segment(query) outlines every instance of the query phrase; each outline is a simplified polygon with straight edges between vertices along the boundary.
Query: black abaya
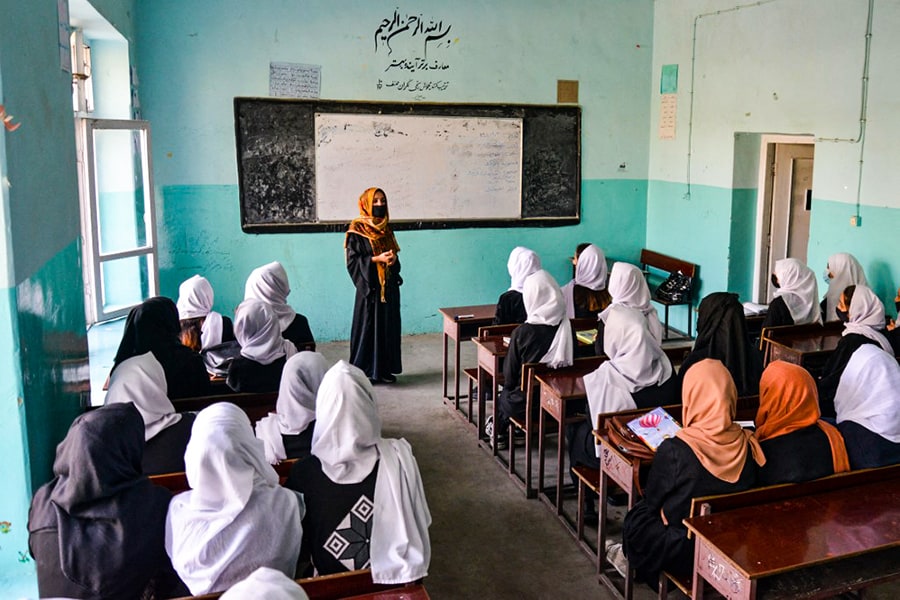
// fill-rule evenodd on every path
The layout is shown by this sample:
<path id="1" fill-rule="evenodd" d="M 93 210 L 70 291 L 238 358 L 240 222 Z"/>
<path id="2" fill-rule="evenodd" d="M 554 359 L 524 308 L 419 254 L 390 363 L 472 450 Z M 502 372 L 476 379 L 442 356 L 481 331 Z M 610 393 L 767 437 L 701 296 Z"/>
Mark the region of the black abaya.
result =
<path id="1" fill-rule="evenodd" d="M 525 323 L 513 330 L 510 337 L 508 352 L 503 365 L 504 385 L 500 397 L 498 407 L 498 434 L 502 436 L 507 431 L 510 417 L 522 418 L 525 414 L 525 397 L 521 385 L 522 368 L 525 363 L 541 361 L 550 348 L 558 328 L 556 325 L 540 325 Z"/>
<path id="2" fill-rule="evenodd" d="M 350 233 L 346 239 L 346 255 L 347 269 L 356 288 L 353 317 L 350 338 L 350 362 L 365 372 L 368 377 L 373 380 L 384 379 L 402 372 L 400 335 L 401 331 L 400 298 L 400 286 L 402 282 L 399 259 L 389 267 L 384 292 L 385 301 L 381 303 L 381 292 L 376 263 L 372 262 L 373 252 L 370 241 L 363 236 Z"/>
<path id="3" fill-rule="evenodd" d="M 834 400 L 841 377 L 854 352 L 864 344 L 878 344 L 874 340 L 859 334 L 849 334 L 842 337 L 834 351 L 828 359 L 824 367 L 822 376 L 816 381 L 819 400 L 820 411 L 823 417 L 836 417 Z"/>

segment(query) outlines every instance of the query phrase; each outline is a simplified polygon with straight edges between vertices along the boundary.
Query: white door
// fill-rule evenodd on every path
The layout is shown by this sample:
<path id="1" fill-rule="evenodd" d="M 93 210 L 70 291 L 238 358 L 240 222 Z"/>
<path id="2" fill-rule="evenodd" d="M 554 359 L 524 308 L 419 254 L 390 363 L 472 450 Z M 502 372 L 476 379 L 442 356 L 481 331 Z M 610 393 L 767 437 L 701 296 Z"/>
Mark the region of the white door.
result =
<path id="1" fill-rule="evenodd" d="M 148 297 L 159 295 L 154 198 L 151 173 L 149 123 L 145 121 L 111 120 L 78 118 L 79 172 L 81 191 L 84 270 L 87 321 L 89 325 L 121 316 Z"/>
<path id="2" fill-rule="evenodd" d="M 814 155 L 814 145 L 805 143 L 776 143 L 767 154 L 772 158 L 766 167 L 768 181 L 766 182 L 763 212 L 764 218 L 760 241 L 764 259 L 759 264 L 766 271 L 758 273 L 757 280 L 760 285 L 760 296 L 763 302 L 770 302 L 775 292 L 770 279 L 776 261 L 787 257 L 799 259 L 805 263 L 807 259 L 811 208 Z"/>

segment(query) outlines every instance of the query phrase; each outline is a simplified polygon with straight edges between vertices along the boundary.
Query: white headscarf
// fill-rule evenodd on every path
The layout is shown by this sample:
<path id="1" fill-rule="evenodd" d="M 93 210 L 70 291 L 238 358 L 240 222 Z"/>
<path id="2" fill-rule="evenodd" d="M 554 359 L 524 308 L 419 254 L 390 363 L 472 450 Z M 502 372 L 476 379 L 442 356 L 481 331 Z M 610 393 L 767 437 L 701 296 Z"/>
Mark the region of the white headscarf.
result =
<path id="1" fill-rule="evenodd" d="M 668 380 L 672 374 L 671 363 L 650 333 L 646 320 L 638 310 L 615 304 L 607 314 L 604 336 L 604 349 L 610 358 L 594 371 L 583 377 L 591 416 L 591 423 L 597 423 L 597 415 L 637 408 L 631 394 L 646 388 L 659 385 Z"/>
<path id="2" fill-rule="evenodd" d="M 212 310 L 214 295 L 212 287 L 208 280 L 198 275 L 194 275 L 179 286 L 179 295 L 177 306 L 180 320 L 205 317 L 201 330 L 201 348 L 204 349 L 222 343 L 223 323 L 222 315 Z"/>
<path id="3" fill-rule="evenodd" d="M 267 600 L 309 600 L 308 595 L 296 581 L 288 577 L 281 572 L 267 567 L 260 567 L 249 576 L 240 582 L 234 585 L 226 592 L 220 596 L 220 600 L 256 600 L 261 598 Z"/>
<path id="4" fill-rule="evenodd" d="M 661 343 L 663 336 L 663 327 L 659 320 L 657 312 L 650 302 L 650 291 L 643 273 L 636 266 L 629 263 L 615 262 L 611 270 L 608 290 L 611 296 L 612 302 L 611 306 L 617 304 L 639 310 L 647 319 L 649 331 L 657 342 Z M 600 318 L 605 321 L 608 309 L 600 314 Z"/>
<path id="5" fill-rule="evenodd" d="M 594 291 L 606 289 L 607 273 L 607 266 L 605 256 L 602 250 L 593 244 L 589 244 L 578 257 L 574 279 L 564 286 L 562 290 L 566 303 L 568 318 L 575 318 L 574 297 L 574 286 L 579 285 Z"/>
<path id="6" fill-rule="evenodd" d="M 787 258 L 776 261 L 774 271 L 780 287 L 775 290 L 774 297 L 782 297 L 795 324 L 818 323 L 822 322 L 820 307 L 818 303 L 818 289 L 814 272 L 800 260 L 792 258 Z"/>
<path id="7" fill-rule="evenodd" d="M 848 321 L 845 325 L 842 335 L 857 334 L 864 336 L 876 342 L 884 351 L 893 354 L 893 349 L 888 340 L 879 330 L 884 329 L 886 324 L 884 307 L 881 301 L 870 288 L 864 285 L 857 285 L 852 297 L 848 313 Z"/>
<path id="8" fill-rule="evenodd" d="M 302 531 L 301 522 L 305 509 L 302 496 L 278 484 L 278 475 L 265 459 L 261 441 L 255 439 L 247 415 L 234 404 L 222 402 L 214 404 L 198 413 L 185 454 L 186 477 L 192 490 L 176 495 L 171 501 L 166 521 L 165 546 L 175 570 L 194 595 L 225 589 L 262 566 L 271 567 L 293 578 L 299 554 Z"/>
<path id="9" fill-rule="evenodd" d="M 257 422 L 255 428 L 256 436 L 264 442 L 266 458 L 269 463 L 276 464 L 287 458 L 282 435 L 295 435 L 304 432 L 316 416 L 316 396 L 321 382 L 329 367 L 324 356 L 317 352 L 304 351 L 296 354 L 287 360 L 281 378 L 275 413 L 271 413 Z"/>
<path id="10" fill-rule="evenodd" d="M 359 369 L 342 360 L 335 364 L 326 374 L 319 389 L 316 424 L 312 444 L 312 454 L 318 458 L 327 477 L 337 484 L 359 483 L 369 475 L 377 462 L 378 468 L 375 487 L 373 520 L 370 547 L 372 577 L 375 583 L 402 583 L 414 581 L 426 576 L 430 560 L 430 541 L 428 531 L 431 520 L 418 468 L 408 443 L 402 439 L 381 439 L 381 423 L 375 403 L 373 389 L 365 374 Z"/>
<path id="11" fill-rule="evenodd" d="M 571 365 L 574 357 L 574 348 L 570 323 L 566 315 L 565 302 L 561 291 L 556 281 L 547 271 L 539 270 L 526 278 L 523 289 L 523 301 L 527 315 L 526 323 L 540 325 L 552 325 L 558 327 L 549 349 L 540 361 L 554 368 Z"/>
<path id="12" fill-rule="evenodd" d="M 525 279 L 533 273 L 541 269 L 541 261 L 537 254 L 528 248 L 518 246 L 511 251 L 508 261 L 508 270 L 511 280 L 510 290 L 522 292 Z"/>
<path id="13" fill-rule="evenodd" d="M 288 328 L 296 316 L 296 312 L 287 302 L 287 298 L 291 291 L 286 271 L 278 261 L 274 261 L 252 271 L 245 284 L 245 300 L 251 298 L 260 300 L 270 305 L 277 318 L 282 331 Z"/>
<path id="14" fill-rule="evenodd" d="M 129 358 L 122 362 L 111 375 L 105 405 L 132 402 L 140 413 L 145 425 L 145 440 L 148 441 L 163 430 L 181 420 L 182 415 L 176 413 L 173 404 L 167 396 L 167 384 L 163 368 L 151 352 Z"/>
<path id="15" fill-rule="evenodd" d="M 241 355 L 266 366 L 281 357 L 290 357 L 298 352 L 293 343 L 284 338 L 269 304 L 253 299 L 246 299 L 238 306 L 235 312 L 234 330 L 236 339 L 241 348 Z"/>
<path id="16" fill-rule="evenodd" d="M 835 309 L 839 303 L 840 297 L 845 288 L 852 285 L 867 285 L 867 280 L 863 268 L 854 256 L 848 253 L 837 253 L 828 258 L 827 269 L 834 277 L 828 279 L 828 288 L 825 294 L 826 307 L 824 321 L 830 321 L 837 320 Z"/>
<path id="17" fill-rule="evenodd" d="M 854 351 L 840 379 L 834 400 L 837 423 L 851 421 L 895 443 L 900 443 L 900 366 L 893 355 L 870 344 L 865 344 Z"/>

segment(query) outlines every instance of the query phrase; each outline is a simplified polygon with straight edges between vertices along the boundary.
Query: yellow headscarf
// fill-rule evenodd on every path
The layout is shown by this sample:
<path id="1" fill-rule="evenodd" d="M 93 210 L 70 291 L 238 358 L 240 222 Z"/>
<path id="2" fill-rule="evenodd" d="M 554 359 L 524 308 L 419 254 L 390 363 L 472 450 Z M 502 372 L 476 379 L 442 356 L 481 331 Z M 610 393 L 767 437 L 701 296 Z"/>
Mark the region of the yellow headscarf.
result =
<path id="1" fill-rule="evenodd" d="M 386 213 L 384 218 L 376 218 L 372 216 L 373 199 L 376 192 L 380 191 L 384 194 L 383 190 L 374 187 L 366 189 L 359 199 L 360 217 L 353 220 L 348 227 L 347 235 L 356 234 L 369 239 L 374 256 L 393 249 L 396 254 L 400 250 L 389 223 L 389 212 Z M 387 264 L 378 261 L 376 265 L 380 286 L 380 296 L 381 302 L 385 302 L 385 284 L 389 276 L 390 268 Z M 347 246 L 347 237 L 345 237 L 345 249 Z"/>

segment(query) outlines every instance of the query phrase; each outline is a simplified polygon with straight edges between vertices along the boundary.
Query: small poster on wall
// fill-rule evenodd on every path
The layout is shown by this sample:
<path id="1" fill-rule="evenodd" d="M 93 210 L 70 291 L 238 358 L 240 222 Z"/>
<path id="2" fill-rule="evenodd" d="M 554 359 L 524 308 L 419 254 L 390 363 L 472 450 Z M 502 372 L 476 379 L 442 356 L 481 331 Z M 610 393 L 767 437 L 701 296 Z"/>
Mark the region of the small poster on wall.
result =
<path id="1" fill-rule="evenodd" d="M 270 67 L 269 96 L 273 97 L 286 98 L 319 98 L 321 87 L 321 66 L 295 63 L 271 62 Z"/>
<path id="2" fill-rule="evenodd" d="M 659 128 L 659 139 L 675 139 L 675 130 L 677 115 L 677 94 L 672 93 L 670 94 L 663 94 L 661 98 Z"/>

